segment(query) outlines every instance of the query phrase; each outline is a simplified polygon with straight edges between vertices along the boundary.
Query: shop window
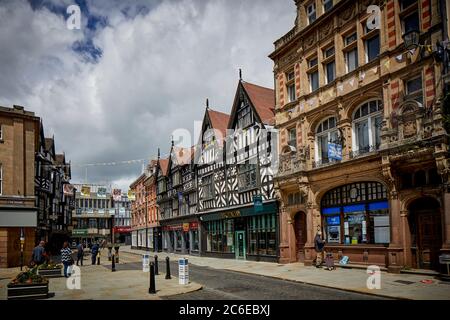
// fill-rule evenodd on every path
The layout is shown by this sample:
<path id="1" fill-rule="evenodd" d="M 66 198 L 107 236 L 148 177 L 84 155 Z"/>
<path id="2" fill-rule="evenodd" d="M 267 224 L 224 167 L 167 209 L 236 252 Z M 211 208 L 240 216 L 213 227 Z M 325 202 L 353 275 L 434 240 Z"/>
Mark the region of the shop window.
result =
<path id="1" fill-rule="evenodd" d="M 206 250 L 209 252 L 213 252 L 234 253 L 234 222 L 231 218 L 227 220 L 222 220 L 210 221 L 205 224 L 207 244 Z"/>
<path id="2" fill-rule="evenodd" d="M 249 254 L 254 255 L 276 255 L 276 218 L 275 214 L 270 214 L 268 215 L 263 215 L 250 217 L 247 221 L 248 232 L 249 240 L 249 246 L 248 250 Z"/>
<path id="3" fill-rule="evenodd" d="M 378 149 L 381 143 L 381 129 L 383 117 L 383 104 L 379 99 L 365 103 L 358 108 L 357 108 L 353 116 L 353 133 L 354 137 L 353 154 L 354 155 L 370 152 Z"/>
<path id="4" fill-rule="evenodd" d="M 374 244 L 386 244 L 390 242 L 390 229 L 389 214 L 386 189 L 383 185 L 377 182 L 361 182 L 347 185 L 331 190 L 325 194 L 322 200 L 321 205 L 322 216 L 326 234 L 326 241 L 330 243 L 341 243 L 350 245 L 367 243 Z"/>

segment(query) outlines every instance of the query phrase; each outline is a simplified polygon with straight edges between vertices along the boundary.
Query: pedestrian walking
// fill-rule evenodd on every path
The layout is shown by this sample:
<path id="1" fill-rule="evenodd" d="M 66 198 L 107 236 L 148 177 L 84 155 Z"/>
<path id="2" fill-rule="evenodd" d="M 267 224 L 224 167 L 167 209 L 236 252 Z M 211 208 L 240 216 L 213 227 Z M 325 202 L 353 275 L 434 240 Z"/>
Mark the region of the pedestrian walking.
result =
<path id="1" fill-rule="evenodd" d="M 99 245 L 96 243 L 94 243 L 91 249 L 91 253 L 92 265 L 95 265 L 96 263 L 96 257 L 99 251 Z"/>
<path id="2" fill-rule="evenodd" d="M 44 247 L 45 243 L 44 241 L 40 241 L 38 245 L 33 249 L 32 254 L 32 259 L 31 263 L 33 266 L 43 264 L 45 261 L 45 249 Z"/>
<path id="3" fill-rule="evenodd" d="M 84 249 L 84 247 L 82 243 L 80 242 L 77 246 L 77 262 L 76 264 L 78 267 L 79 263 L 80 262 L 81 262 L 81 266 L 83 266 Z"/>
<path id="4" fill-rule="evenodd" d="M 322 265 L 324 248 L 325 242 L 322 238 L 322 232 L 320 231 L 318 231 L 316 235 L 314 240 L 316 255 L 316 259 L 315 263 L 316 267 L 320 267 Z"/>
<path id="5" fill-rule="evenodd" d="M 66 277 L 66 278 L 70 276 L 70 274 L 68 271 L 69 266 L 73 265 L 72 250 L 70 249 L 67 241 L 66 240 L 63 244 L 63 248 L 61 250 L 61 262 L 63 263 L 64 269 L 64 277 Z"/>

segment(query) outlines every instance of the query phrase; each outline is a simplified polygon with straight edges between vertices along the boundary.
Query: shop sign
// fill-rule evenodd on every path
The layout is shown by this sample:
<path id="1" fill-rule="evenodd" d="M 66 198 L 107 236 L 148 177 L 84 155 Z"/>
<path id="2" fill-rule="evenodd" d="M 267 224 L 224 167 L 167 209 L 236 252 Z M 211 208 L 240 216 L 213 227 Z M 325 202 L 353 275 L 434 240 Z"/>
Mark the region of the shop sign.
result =
<path id="1" fill-rule="evenodd" d="M 241 215 L 240 211 L 238 210 L 234 210 L 236 211 L 231 211 L 222 213 L 222 218 L 226 219 L 227 218 L 231 218 L 240 217 Z"/>
<path id="2" fill-rule="evenodd" d="M 254 195 L 253 198 L 255 212 L 261 212 L 263 209 L 263 205 L 262 196 L 260 195 Z"/>
<path id="3" fill-rule="evenodd" d="M 164 231 L 170 231 L 179 230 L 183 229 L 183 226 L 181 225 L 171 225 L 169 226 L 163 226 L 162 229 Z"/>
<path id="4" fill-rule="evenodd" d="M 86 229 L 73 229 L 72 232 L 72 236 L 81 235 L 86 235 L 88 234 L 88 230 Z"/>
<path id="5" fill-rule="evenodd" d="M 114 232 L 117 233 L 126 233 L 131 232 L 131 227 L 125 226 L 121 227 L 114 227 Z"/>
<path id="6" fill-rule="evenodd" d="M 183 230 L 184 232 L 188 232 L 189 230 L 189 223 L 183 223 Z"/>
<path id="7" fill-rule="evenodd" d="M 190 226 L 189 226 L 191 230 L 196 229 L 198 229 L 198 222 L 190 222 Z"/>

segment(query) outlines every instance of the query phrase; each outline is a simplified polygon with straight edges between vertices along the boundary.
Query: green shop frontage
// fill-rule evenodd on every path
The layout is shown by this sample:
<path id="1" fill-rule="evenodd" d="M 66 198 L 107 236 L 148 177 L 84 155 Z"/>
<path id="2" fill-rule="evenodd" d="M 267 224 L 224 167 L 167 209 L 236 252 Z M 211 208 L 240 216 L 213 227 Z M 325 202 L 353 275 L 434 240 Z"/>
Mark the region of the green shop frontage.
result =
<path id="1" fill-rule="evenodd" d="M 200 218 L 202 227 L 201 248 L 201 256 L 260 261 L 277 262 L 279 254 L 278 250 L 279 242 L 278 220 L 279 216 L 277 202 L 273 201 L 256 206 L 252 205 L 210 213 L 203 214 Z"/>

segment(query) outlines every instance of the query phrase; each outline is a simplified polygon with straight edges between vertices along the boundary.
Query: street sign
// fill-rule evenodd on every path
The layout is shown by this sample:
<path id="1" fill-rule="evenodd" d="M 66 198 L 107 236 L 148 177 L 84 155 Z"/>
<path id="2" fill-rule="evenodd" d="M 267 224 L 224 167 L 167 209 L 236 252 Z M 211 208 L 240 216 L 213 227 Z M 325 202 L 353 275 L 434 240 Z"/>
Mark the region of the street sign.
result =
<path id="1" fill-rule="evenodd" d="M 142 261 L 143 267 L 143 272 L 149 272 L 150 270 L 149 266 L 150 262 L 150 255 L 148 254 L 143 254 L 142 259 L 143 257 L 143 263 Z"/>
<path id="2" fill-rule="evenodd" d="M 340 161 L 341 159 L 342 161 L 342 145 L 334 143 L 328 143 L 328 158 Z"/>
<path id="3" fill-rule="evenodd" d="M 263 210 L 263 206 L 262 195 L 254 195 L 253 198 L 255 212 L 261 212 Z"/>
<path id="4" fill-rule="evenodd" d="M 179 284 L 183 285 L 187 285 L 189 282 L 189 276 L 188 259 L 184 258 L 180 258 L 179 261 L 179 274 L 178 272 L 179 280 Z"/>

